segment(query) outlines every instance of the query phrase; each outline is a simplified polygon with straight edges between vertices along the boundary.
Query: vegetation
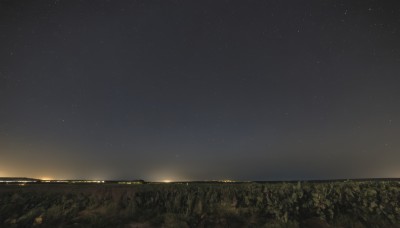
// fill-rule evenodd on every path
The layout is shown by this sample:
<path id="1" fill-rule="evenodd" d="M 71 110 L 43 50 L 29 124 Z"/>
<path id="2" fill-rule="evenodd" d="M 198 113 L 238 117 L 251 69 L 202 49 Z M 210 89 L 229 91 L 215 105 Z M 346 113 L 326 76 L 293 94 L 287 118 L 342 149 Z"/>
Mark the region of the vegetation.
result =
<path id="1" fill-rule="evenodd" d="M 293 183 L 231 183 L 227 184 L 209 183 L 182 183 L 160 184 L 126 185 L 107 184 L 77 185 L 66 184 L 54 185 L 35 184 L 23 186 L 9 185 L 0 185 L 0 227 L 158 227 L 313 227 L 396 227 L 400 222 L 400 182 L 394 181 L 381 181 L 353 182 L 312 183 L 303 182 Z"/>

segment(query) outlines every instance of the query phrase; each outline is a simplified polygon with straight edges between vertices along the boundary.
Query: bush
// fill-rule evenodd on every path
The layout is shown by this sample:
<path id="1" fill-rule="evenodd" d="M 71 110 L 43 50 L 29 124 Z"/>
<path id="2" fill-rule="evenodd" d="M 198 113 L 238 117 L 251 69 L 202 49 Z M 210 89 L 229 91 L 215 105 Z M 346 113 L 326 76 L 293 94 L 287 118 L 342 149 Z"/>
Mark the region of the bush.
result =
<path id="1" fill-rule="evenodd" d="M 400 185 L 398 181 L 364 182 L 350 182 L 312 183 L 305 182 L 293 183 L 243 183 L 225 184 L 213 183 L 167 184 L 150 184 L 130 186 L 110 185 L 94 185 L 90 186 L 62 185 L 53 186 L 35 185 L 22 187 L 14 186 L 0 186 L 0 226 L 21 227 L 31 227 L 34 223 L 36 218 L 40 217 L 40 226 L 49 227 L 61 226 L 74 227 L 106 227 L 110 226 L 119 227 L 132 223 L 152 224 L 153 226 L 176 227 L 218 226 L 225 227 L 263 226 L 280 227 L 298 227 L 305 222 L 310 221 L 331 224 L 337 226 L 353 226 L 382 227 L 400 224 Z"/>

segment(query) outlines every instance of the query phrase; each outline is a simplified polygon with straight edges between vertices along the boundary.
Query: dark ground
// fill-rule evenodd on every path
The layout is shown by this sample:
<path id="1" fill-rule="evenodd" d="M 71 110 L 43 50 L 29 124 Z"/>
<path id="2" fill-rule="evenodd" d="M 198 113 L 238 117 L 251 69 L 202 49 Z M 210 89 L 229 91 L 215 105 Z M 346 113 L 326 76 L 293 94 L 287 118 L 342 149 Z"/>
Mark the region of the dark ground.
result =
<path id="1" fill-rule="evenodd" d="M 0 227 L 159 227 L 400 227 L 400 183 L 396 181 L 364 181 L 358 182 L 349 181 L 343 182 L 310 183 L 306 182 L 276 183 L 187 183 L 123 185 L 111 184 L 33 184 L 21 186 L 17 185 L 0 185 Z"/>

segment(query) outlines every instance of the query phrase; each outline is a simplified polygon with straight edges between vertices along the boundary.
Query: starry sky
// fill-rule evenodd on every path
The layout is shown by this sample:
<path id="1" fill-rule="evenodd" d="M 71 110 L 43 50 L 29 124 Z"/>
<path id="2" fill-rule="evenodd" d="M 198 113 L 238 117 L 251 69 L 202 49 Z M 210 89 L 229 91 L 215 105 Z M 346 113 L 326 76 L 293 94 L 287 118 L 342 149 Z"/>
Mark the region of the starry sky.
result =
<path id="1" fill-rule="evenodd" d="M 400 177 L 400 8 L 395 1 L 361 0 L 291 0 L 287 1 L 271 0 L 256 1 L 210 0 L 193 1 L 173 0 L 94 1 L 84 0 L 53 0 L 49 1 L 1 0 L 0 5 L 0 176 L 20 176 L 63 179 L 80 178 L 94 179 L 199 180 L 231 179 L 240 180 L 271 180 L 382 177 Z"/>

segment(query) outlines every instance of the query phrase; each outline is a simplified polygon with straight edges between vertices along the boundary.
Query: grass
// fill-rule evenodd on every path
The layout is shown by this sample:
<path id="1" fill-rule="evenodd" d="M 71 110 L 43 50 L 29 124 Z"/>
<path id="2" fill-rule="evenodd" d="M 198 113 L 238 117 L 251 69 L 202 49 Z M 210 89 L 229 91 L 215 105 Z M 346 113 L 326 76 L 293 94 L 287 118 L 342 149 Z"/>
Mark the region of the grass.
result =
<path id="1" fill-rule="evenodd" d="M 12 185 L 0 185 L 0 227 L 135 227 L 277 227 L 353 227 L 396 227 L 400 222 L 400 183 L 396 181 L 376 181 L 354 182 L 343 182 L 311 183 L 238 183 L 232 184 L 204 183 L 178 184 L 173 183 L 165 184 L 122 185 L 110 184 L 66 184 L 48 185 L 44 184 L 20 186 Z"/>

